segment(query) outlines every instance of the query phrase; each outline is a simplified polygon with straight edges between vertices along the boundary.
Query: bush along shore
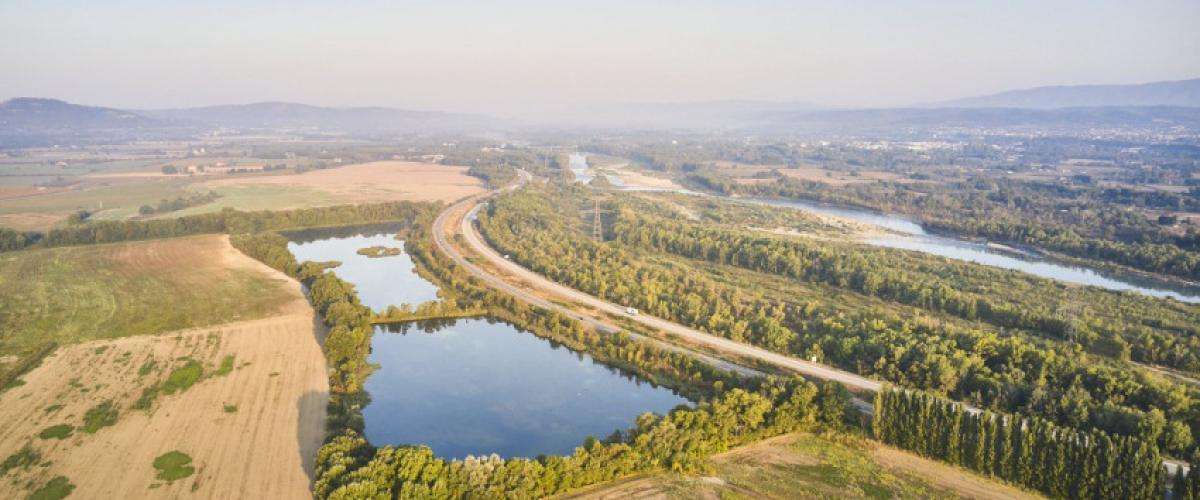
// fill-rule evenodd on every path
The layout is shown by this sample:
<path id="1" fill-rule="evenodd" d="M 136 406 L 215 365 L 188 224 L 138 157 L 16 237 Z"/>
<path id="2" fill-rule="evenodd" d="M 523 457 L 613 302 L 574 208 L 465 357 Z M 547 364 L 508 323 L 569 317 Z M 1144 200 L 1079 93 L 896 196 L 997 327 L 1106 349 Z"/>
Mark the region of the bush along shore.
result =
<path id="1" fill-rule="evenodd" d="M 587 439 L 569 456 L 540 457 L 535 459 L 490 457 L 447 460 L 436 457 L 427 446 L 373 446 L 363 437 L 361 409 L 367 398 L 362 385 L 372 369 L 367 361 L 372 333 L 370 309 L 360 304 L 353 287 L 315 263 L 298 263 L 286 249 L 287 239 L 272 232 L 236 235 L 233 244 L 242 251 L 302 281 L 308 287 L 310 300 L 329 330 L 324 346 L 330 368 L 331 399 L 328 441 L 318 452 L 314 494 L 319 498 L 399 497 L 403 498 L 542 497 L 641 472 L 657 470 L 701 471 L 708 456 L 738 445 L 789 432 L 840 427 L 846 418 L 848 394 L 837 384 L 819 386 L 799 378 L 745 378 L 625 335 L 602 334 L 585 328 L 580 323 L 556 313 L 526 306 L 513 298 L 486 289 L 431 248 L 426 218 L 415 218 L 406 230 L 406 248 L 418 266 L 419 274 L 441 286 L 441 294 L 465 310 L 479 311 L 577 351 L 585 351 L 597 360 L 672 389 L 700 403 L 693 408 L 680 408 L 665 416 L 644 414 L 627 429 L 617 429 L 605 440 Z"/>

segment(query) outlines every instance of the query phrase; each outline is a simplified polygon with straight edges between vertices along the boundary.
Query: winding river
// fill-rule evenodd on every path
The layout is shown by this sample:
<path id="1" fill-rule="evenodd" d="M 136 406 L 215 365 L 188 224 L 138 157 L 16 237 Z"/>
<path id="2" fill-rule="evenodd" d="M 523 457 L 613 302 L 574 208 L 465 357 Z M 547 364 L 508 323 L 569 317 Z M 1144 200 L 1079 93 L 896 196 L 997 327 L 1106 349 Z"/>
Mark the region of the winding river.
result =
<path id="1" fill-rule="evenodd" d="M 1144 276 L 1104 271 L 1057 261 L 1048 257 L 1014 249 L 1001 249 L 985 244 L 927 233 L 919 223 L 901 216 L 850 207 L 835 206 L 805 201 L 727 197 L 738 202 L 793 208 L 820 215 L 836 217 L 874 226 L 887 230 L 884 234 L 867 238 L 863 241 L 871 245 L 922 252 L 958 260 L 1018 271 L 1067 283 L 1094 286 L 1116 291 L 1131 291 L 1154 297 L 1169 298 L 1190 303 L 1200 303 L 1200 286 L 1176 284 Z M 584 154 L 571 154 L 570 165 L 577 181 L 587 182 L 593 175 Z M 712 196 L 689 190 L 671 190 L 684 194 Z M 633 186 L 618 186 L 627 190 L 648 190 Z"/>

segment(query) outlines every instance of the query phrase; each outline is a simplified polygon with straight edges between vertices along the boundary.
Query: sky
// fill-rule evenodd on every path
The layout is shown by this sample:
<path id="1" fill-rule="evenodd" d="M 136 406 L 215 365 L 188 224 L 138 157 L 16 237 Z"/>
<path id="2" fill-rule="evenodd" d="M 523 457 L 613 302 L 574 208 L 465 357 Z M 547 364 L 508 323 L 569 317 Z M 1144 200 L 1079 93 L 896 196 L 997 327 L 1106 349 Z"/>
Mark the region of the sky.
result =
<path id="1" fill-rule="evenodd" d="M 901 106 L 1043 85 L 1143 82 L 1200 78 L 1200 0 L 1088 1 L 701 1 L 530 1 L 490 2 L 442 1 L 242 2 L 0 0 L 0 99 L 19 96 L 52 97 L 85 104 L 132 108 L 182 107 L 275 100 L 334 106 L 380 105 L 406 108 L 515 113 L 603 103 L 768 100 L 845 107 Z"/>

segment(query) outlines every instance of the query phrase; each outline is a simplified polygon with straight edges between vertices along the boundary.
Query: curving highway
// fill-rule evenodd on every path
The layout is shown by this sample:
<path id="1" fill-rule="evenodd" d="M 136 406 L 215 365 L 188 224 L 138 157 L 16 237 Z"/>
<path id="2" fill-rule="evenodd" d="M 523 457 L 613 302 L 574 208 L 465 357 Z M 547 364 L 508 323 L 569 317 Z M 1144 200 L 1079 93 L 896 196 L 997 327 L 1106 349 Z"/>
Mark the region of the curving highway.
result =
<path id="1" fill-rule="evenodd" d="M 649 328 L 664 332 L 687 344 L 755 360 L 809 377 L 838 381 L 851 389 L 872 392 L 879 391 L 881 383 L 855 374 L 817 363 L 791 357 L 710 334 L 646 314 L 627 315 L 625 306 L 609 302 L 550 280 L 505 258 L 488 245 L 476 229 L 473 222 L 482 202 L 498 193 L 518 189 L 532 178 L 527 172 L 519 171 L 520 177 L 518 181 L 498 191 L 466 199 L 449 207 L 438 216 L 433 225 L 435 240 L 438 247 L 460 265 L 492 287 L 501 290 L 533 305 L 554 310 L 583 322 L 603 332 L 615 332 L 621 330 L 598 319 L 545 299 L 489 273 L 467 260 L 447 239 L 446 223 L 457 213 L 466 210 L 457 229 L 470 249 L 507 273 L 511 274 L 530 286 L 554 296 L 618 317 L 623 316 Z M 721 367 L 742 372 L 758 372 L 729 362 L 704 355 L 678 345 L 650 337 L 638 336 L 655 342 L 664 347 L 698 356 Z"/>

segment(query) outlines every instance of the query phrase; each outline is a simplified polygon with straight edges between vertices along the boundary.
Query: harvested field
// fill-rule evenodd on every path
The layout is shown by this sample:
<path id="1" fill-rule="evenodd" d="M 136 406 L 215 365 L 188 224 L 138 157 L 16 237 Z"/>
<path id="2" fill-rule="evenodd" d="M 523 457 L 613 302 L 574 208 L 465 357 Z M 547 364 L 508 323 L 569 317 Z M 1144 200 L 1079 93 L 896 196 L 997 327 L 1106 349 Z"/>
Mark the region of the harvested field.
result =
<path id="1" fill-rule="evenodd" d="M 236 251 L 221 234 L 148 241 L 32 250 L 0 254 L 0 332 L 0 355 L 28 356 L 52 342 L 62 346 L 93 340 L 150 334 L 270 316 L 295 298 L 282 284 L 280 274 L 261 272 L 266 267 Z"/>
<path id="2" fill-rule="evenodd" d="M 663 474 L 647 477 L 635 477 L 573 495 L 566 498 L 597 499 L 636 498 L 643 499 L 742 498 L 814 499 L 837 498 L 1038 498 L 1033 494 L 951 467 L 926 460 L 904 452 L 852 437 L 833 438 L 808 434 L 791 434 L 770 439 L 713 456 L 713 475 L 703 477 Z"/>
<path id="3" fill-rule="evenodd" d="M 484 188 L 480 179 L 466 175 L 466 167 L 395 161 L 375 162 L 306 172 L 302 174 L 226 178 L 209 181 L 199 185 L 201 189 L 213 190 L 225 196 L 215 203 L 180 212 L 178 214 L 194 213 L 215 210 L 229 206 L 241 209 L 270 209 L 277 210 L 349 203 L 367 203 L 408 200 L 415 201 L 451 201 L 482 192 Z"/>
<path id="4" fill-rule="evenodd" d="M 236 252 L 218 257 L 228 267 L 270 279 L 285 299 L 269 317 L 162 334 L 86 342 L 60 348 L 24 377 L 24 384 L 0 394 L 0 459 L 28 447 L 39 457 L 28 467 L 19 467 L 0 478 L 0 497 L 20 498 L 57 476 L 66 476 L 75 487 L 75 498 L 303 498 L 308 496 L 312 462 L 323 436 L 328 388 L 325 361 L 313 312 L 301 294 L 298 283 Z M 195 473 L 170 481 L 156 478 L 155 459 L 175 450 L 191 458 Z M 94 410 L 103 406 L 116 411 L 115 422 L 105 426 Z M 147 268 L 157 259 L 136 257 Z M 227 247 L 224 238 L 210 237 Z M 91 421 L 94 434 L 84 430 Z"/>
<path id="5" fill-rule="evenodd" d="M 19 231 L 43 231 L 53 227 L 66 219 L 70 215 L 67 213 L 13 213 L 9 214 L 0 214 L 0 227 L 10 228 Z"/>
<path id="6" fill-rule="evenodd" d="M 20 224 L 25 225 L 20 229 L 37 230 L 46 230 L 68 215 L 80 210 L 91 211 L 94 219 L 121 219 L 136 215 L 138 208 L 143 205 L 153 205 L 164 199 L 174 199 L 192 193 L 186 188 L 194 182 L 189 179 L 111 179 L 102 182 L 98 179 L 75 185 L 67 189 L 51 189 L 30 195 L 0 200 L 0 225 L 16 228 Z"/>

